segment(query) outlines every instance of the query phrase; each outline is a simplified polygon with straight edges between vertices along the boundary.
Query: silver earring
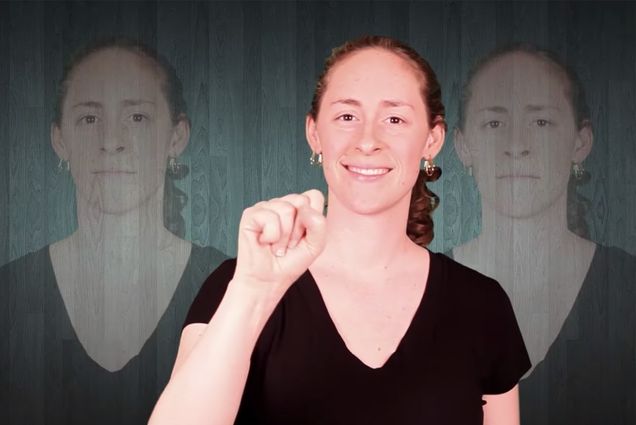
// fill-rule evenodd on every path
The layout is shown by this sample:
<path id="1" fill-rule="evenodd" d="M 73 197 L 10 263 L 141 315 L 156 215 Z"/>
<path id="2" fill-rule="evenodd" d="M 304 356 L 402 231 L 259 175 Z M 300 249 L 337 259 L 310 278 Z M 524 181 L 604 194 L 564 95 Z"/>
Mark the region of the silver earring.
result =
<path id="1" fill-rule="evenodd" d="M 426 176 L 427 181 L 432 182 L 438 180 L 441 175 L 442 170 L 439 166 L 435 165 L 432 158 L 424 161 L 424 168 L 423 170 Z"/>
<path id="2" fill-rule="evenodd" d="M 319 167 L 322 166 L 323 161 L 322 154 L 323 153 L 320 153 L 316 154 L 316 153 L 312 151 L 312 153 L 310 157 L 310 165 Z"/>
<path id="3" fill-rule="evenodd" d="M 572 162 L 571 171 L 572 174 L 577 181 L 580 181 L 583 177 L 585 173 L 585 169 L 583 167 L 580 163 Z"/>
<path id="4" fill-rule="evenodd" d="M 174 178 L 180 178 L 184 176 L 182 175 L 187 168 L 185 164 L 177 162 L 176 158 L 172 157 L 169 157 L 168 162 L 167 169 L 168 175 Z"/>
<path id="5" fill-rule="evenodd" d="M 69 171 L 70 171 L 70 162 L 67 160 L 60 158 L 60 159 L 57 166 L 58 170 L 58 172 Z"/>
<path id="6" fill-rule="evenodd" d="M 467 168 L 467 173 L 469 176 L 473 176 L 473 169 L 472 165 L 469 165 Z"/>

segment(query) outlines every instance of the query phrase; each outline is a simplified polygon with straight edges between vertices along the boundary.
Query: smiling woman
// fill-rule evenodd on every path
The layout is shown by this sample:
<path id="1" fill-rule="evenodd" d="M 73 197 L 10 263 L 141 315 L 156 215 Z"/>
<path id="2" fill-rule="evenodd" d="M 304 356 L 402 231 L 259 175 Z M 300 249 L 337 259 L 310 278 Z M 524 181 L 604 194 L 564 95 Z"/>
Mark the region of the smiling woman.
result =
<path id="1" fill-rule="evenodd" d="M 225 257 L 215 248 L 200 248 L 182 238 L 184 231 L 180 213 L 186 196 L 178 191 L 172 180 L 183 177 L 185 169 L 174 162 L 188 144 L 190 129 L 180 82 L 170 64 L 152 49 L 132 40 L 110 39 L 97 41 L 77 53 L 68 64 L 60 84 L 54 121 L 51 126 L 51 144 L 60 160 L 59 169 L 70 171 L 76 190 L 78 229 L 66 238 L 0 268 L 0 280 L 9 290 L 8 322 L 1 325 L 12 330 L 10 366 L 0 373 L 2 385 L 11 403 L 9 424 L 73 424 L 100 423 L 137 424 L 146 422 L 153 403 L 167 381 L 170 366 L 175 357 L 179 330 L 188 308 L 206 275 Z"/>
<path id="2" fill-rule="evenodd" d="M 310 424 L 518 424 L 517 382 L 530 365 L 508 298 L 496 282 L 424 248 L 432 236 L 431 197 L 419 197 L 421 176 L 436 174 L 430 162 L 442 146 L 445 133 L 444 112 L 437 78 L 426 62 L 410 46 L 386 37 L 362 37 L 334 50 L 318 83 L 306 126 L 307 141 L 321 163 L 329 187 L 327 217 L 322 216 L 324 197 L 316 190 L 261 202 L 244 211 L 239 228 L 237 261 L 227 261 L 210 275 L 189 311 L 171 379 L 152 414 L 151 424 Z M 420 160 L 429 161 L 422 173 Z"/>

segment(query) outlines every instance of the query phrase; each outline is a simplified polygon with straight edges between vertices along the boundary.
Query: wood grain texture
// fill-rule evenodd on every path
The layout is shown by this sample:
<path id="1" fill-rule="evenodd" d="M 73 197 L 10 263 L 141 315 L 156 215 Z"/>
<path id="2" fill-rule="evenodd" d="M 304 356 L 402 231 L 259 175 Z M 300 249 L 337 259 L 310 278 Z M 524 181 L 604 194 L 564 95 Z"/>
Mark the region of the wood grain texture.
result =
<path id="1" fill-rule="evenodd" d="M 458 158 L 453 145 L 463 84 L 473 63 L 497 47 L 515 42 L 530 42 L 555 51 L 577 72 L 586 90 L 595 134 L 593 151 L 584 163 L 592 179 L 579 190 L 590 202 L 587 218 L 592 240 L 636 254 L 636 121 L 636 4 L 591 2 L 431 2 L 427 1 L 361 2 L 231 2 L 111 2 L 0 2 L 0 114 L 0 165 L 0 266 L 66 237 L 76 229 L 75 188 L 70 173 L 57 171 L 58 159 L 50 146 L 49 131 L 59 79 L 65 62 L 76 49 L 97 37 L 123 35 L 139 39 L 158 49 L 174 66 L 182 81 L 192 127 L 189 145 L 179 160 L 189 166 L 190 173 L 176 185 L 188 195 L 188 203 L 182 213 L 186 223 L 186 238 L 199 245 L 211 245 L 232 256 L 236 251 L 236 235 L 242 209 L 260 200 L 317 187 L 327 193 L 321 169 L 309 165 L 310 150 L 305 139 L 305 121 L 317 77 L 330 50 L 350 38 L 373 33 L 393 36 L 409 43 L 426 57 L 438 74 L 447 111 L 448 136 L 437 162 L 443 169 L 442 179 L 429 187 L 440 196 L 441 204 L 434 216 L 436 225 L 432 251 L 446 251 L 475 237 L 481 230 L 480 196 L 473 180 Z M 40 320 L 41 298 L 28 305 L 12 306 L 32 313 L 29 320 Z M 15 339 L 42 341 L 41 335 L 10 335 Z M 38 346 L 38 356 L 42 362 L 47 350 Z"/>

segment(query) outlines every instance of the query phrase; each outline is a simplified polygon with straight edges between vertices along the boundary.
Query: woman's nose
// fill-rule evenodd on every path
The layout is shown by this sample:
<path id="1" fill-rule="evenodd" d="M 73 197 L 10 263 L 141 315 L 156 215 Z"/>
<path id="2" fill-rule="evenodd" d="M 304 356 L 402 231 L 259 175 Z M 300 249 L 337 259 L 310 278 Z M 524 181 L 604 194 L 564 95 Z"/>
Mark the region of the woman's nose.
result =
<path id="1" fill-rule="evenodd" d="M 521 158 L 529 156 L 531 152 L 530 149 L 530 144 L 528 132 L 524 129 L 517 126 L 515 126 L 514 130 L 511 132 L 510 137 L 508 144 L 504 148 L 504 155 L 513 158 Z"/>
<path id="2" fill-rule="evenodd" d="M 369 123 L 369 124 L 365 126 L 363 132 L 358 140 L 356 145 L 356 149 L 363 153 L 370 154 L 376 151 L 381 149 L 381 145 L 382 143 L 377 136 L 374 126 Z"/>
<path id="3" fill-rule="evenodd" d="M 125 147 L 122 135 L 122 131 L 117 125 L 109 124 L 104 125 L 103 138 L 102 146 L 100 148 L 103 152 L 116 153 L 124 151 Z"/>

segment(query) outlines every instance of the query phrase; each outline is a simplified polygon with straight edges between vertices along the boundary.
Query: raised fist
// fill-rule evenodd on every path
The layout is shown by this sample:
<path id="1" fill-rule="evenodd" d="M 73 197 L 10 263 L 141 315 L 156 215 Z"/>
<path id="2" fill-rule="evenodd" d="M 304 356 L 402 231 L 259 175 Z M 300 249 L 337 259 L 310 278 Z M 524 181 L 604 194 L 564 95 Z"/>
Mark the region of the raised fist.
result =
<path id="1" fill-rule="evenodd" d="M 326 232 L 326 221 L 323 215 L 324 197 L 319 190 L 310 190 L 301 194 L 291 194 L 283 197 L 257 203 L 253 206 L 244 210 L 239 227 L 237 263 L 234 279 L 253 285 L 270 285 L 264 290 L 281 289 L 280 296 L 305 272 L 324 248 Z"/>

